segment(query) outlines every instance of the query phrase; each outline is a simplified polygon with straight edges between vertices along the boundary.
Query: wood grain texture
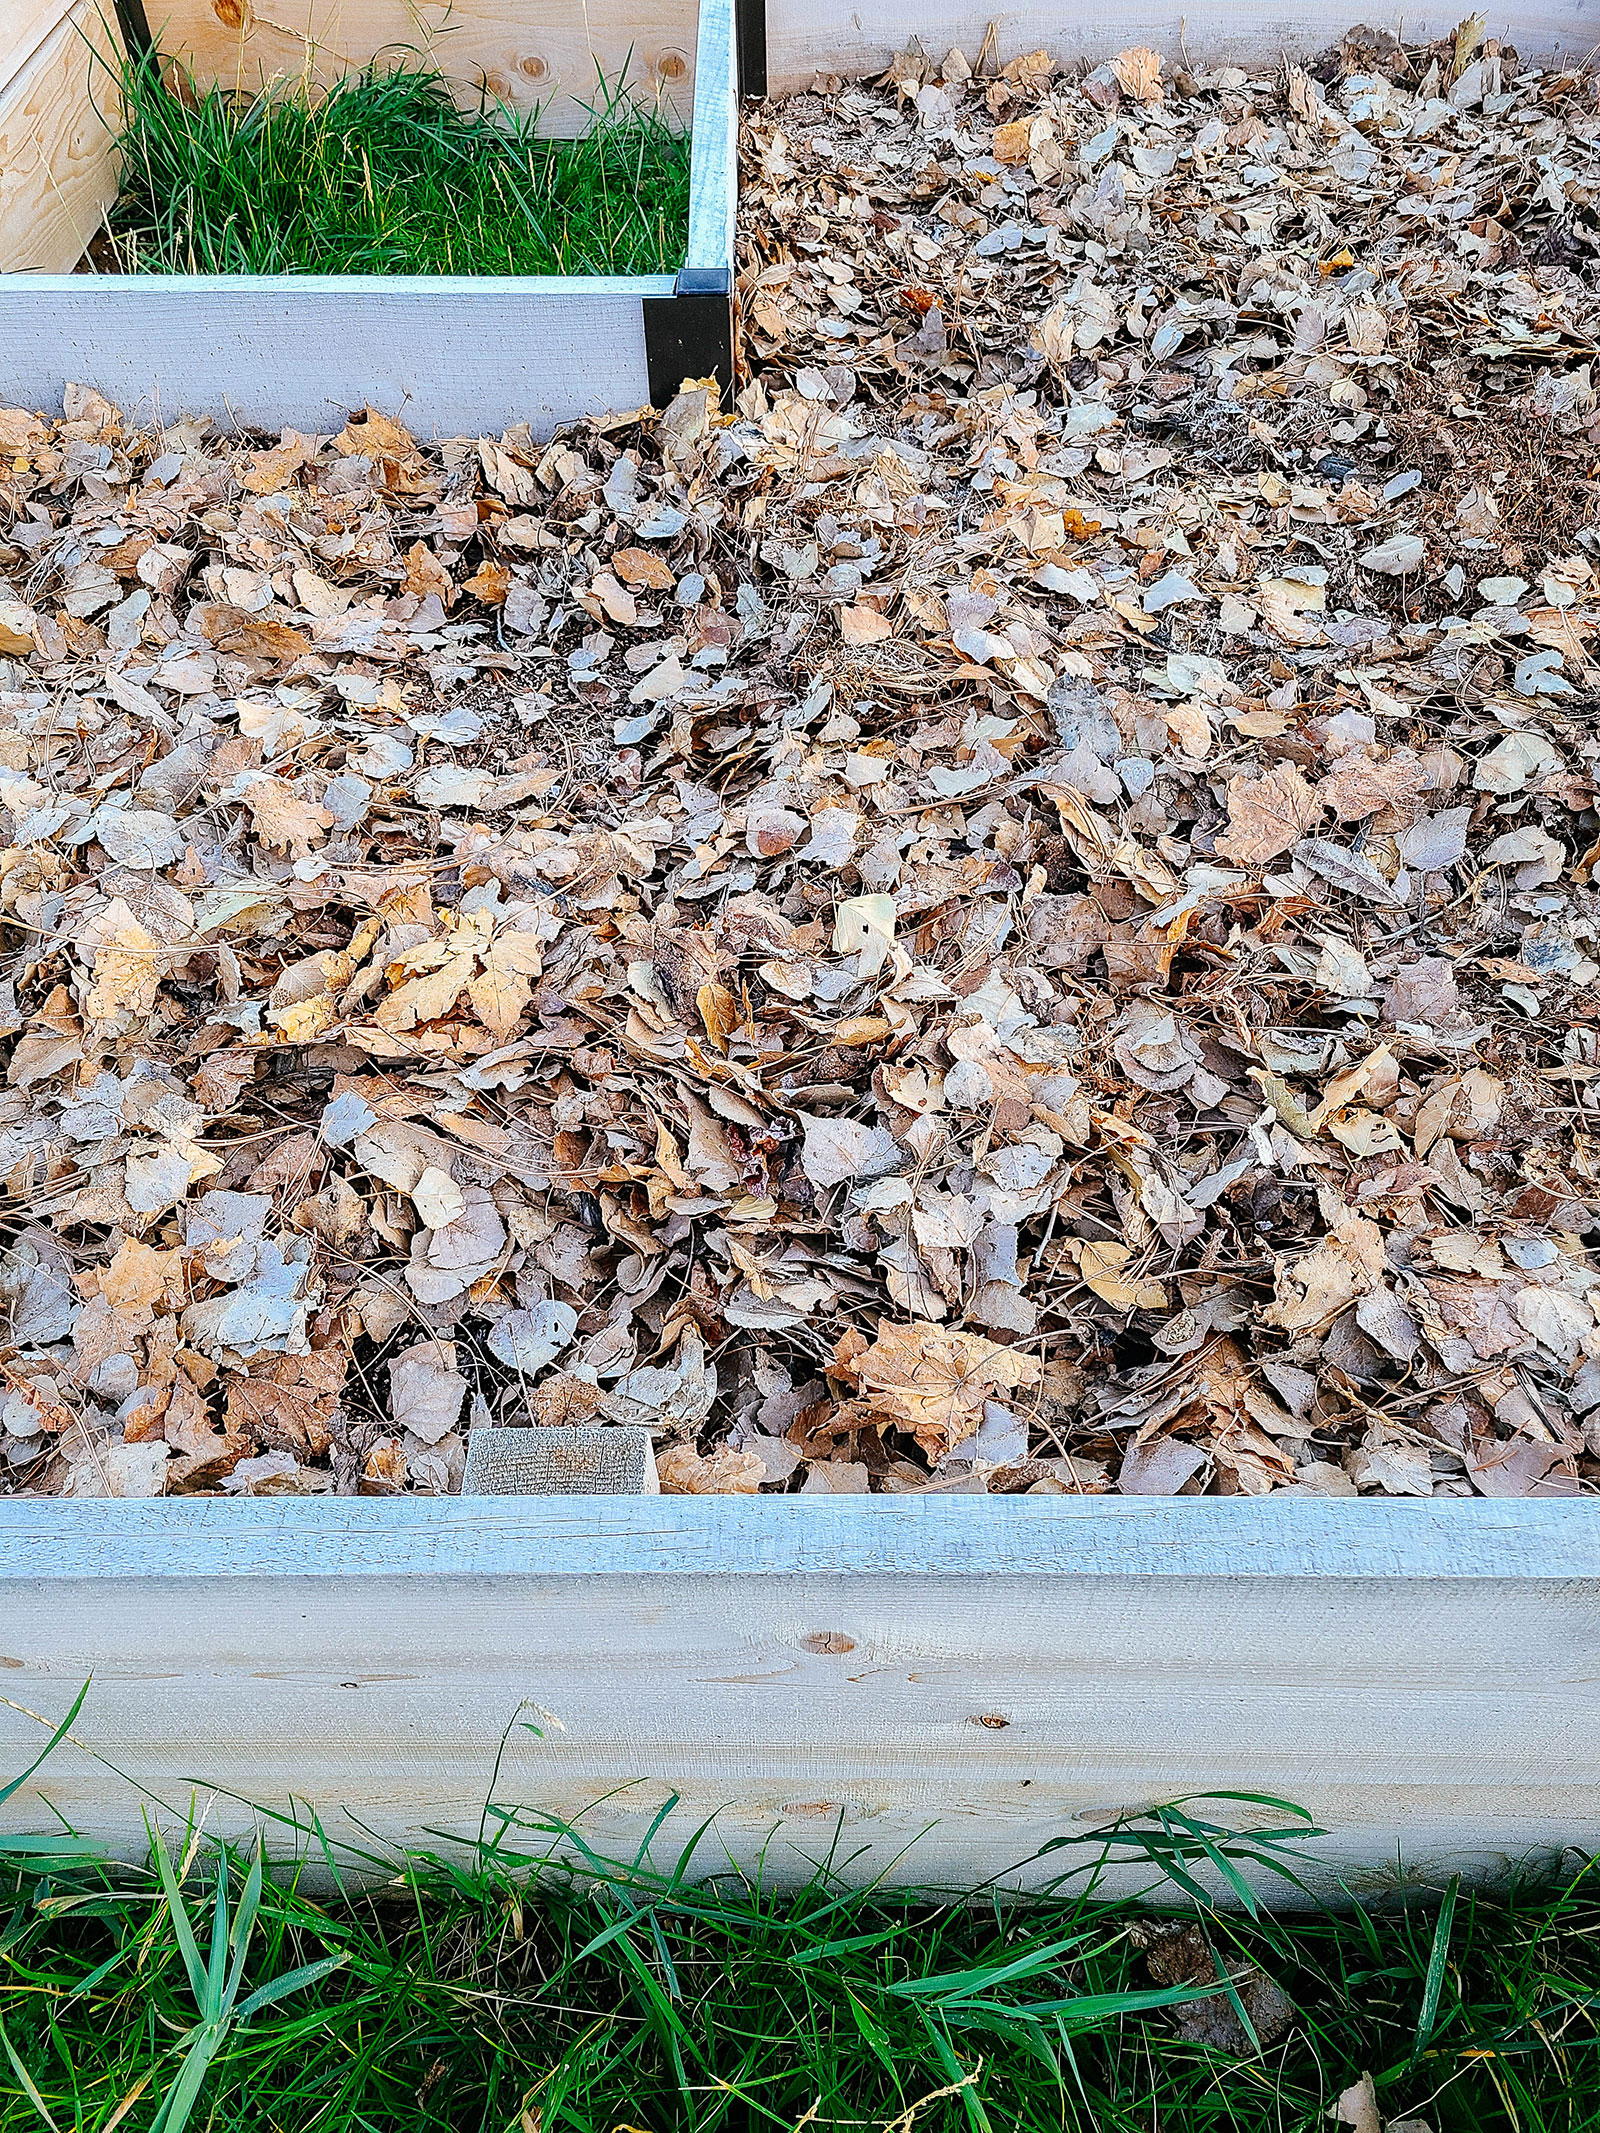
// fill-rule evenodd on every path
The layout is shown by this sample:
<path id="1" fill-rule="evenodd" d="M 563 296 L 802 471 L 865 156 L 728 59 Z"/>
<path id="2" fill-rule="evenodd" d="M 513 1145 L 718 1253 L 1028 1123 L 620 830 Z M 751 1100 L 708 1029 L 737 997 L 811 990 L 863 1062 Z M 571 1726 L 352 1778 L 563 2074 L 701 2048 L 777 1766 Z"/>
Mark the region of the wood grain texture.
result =
<path id="1" fill-rule="evenodd" d="M 1000 1576 L 1422 1582 L 1490 1580 L 1532 1584 L 1600 1581 L 1600 1519 L 1587 1501 L 1224 1499 L 965 1497 L 661 1497 L 650 1499 L 291 1499 L 112 1501 L 0 1500 L 0 1580 L 228 1578 L 511 1577 L 535 1567 L 546 1577 L 637 1575 L 718 1579 L 742 1575 L 983 1579 Z"/>
<path id="2" fill-rule="evenodd" d="M 108 115 L 115 125 L 115 42 L 99 0 L 77 0 L 0 89 L 0 272 L 67 273 L 76 265 L 117 191 L 118 176 Z M 24 31 L 38 27 L 37 13 L 28 9 Z"/>
<path id="3" fill-rule="evenodd" d="M 698 27 L 696 81 L 692 125 L 690 213 L 685 265 L 696 267 L 733 267 L 736 222 L 739 114 L 736 44 L 731 0 L 701 0 Z"/>
<path id="4" fill-rule="evenodd" d="M 1357 18 L 1418 41 L 1446 34 L 1461 18 L 1453 0 L 1426 0 L 1418 7 L 1363 12 L 1345 0 L 1298 0 L 1294 6 L 1227 0 L 1198 14 L 1172 7 L 1169 0 L 1125 0 L 1108 14 L 1070 15 L 1038 0 L 1006 7 L 912 0 L 768 0 L 769 93 L 777 97 L 807 85 L 817 72 L 859 76 L 877 73 L 915 35 L 927 53 L 940 58 L 954 45 L 975 59 L 990 21 L 995 22 L 1000 60 L 1042 47 L 1058 58 L 1099 61 L 1132 44 L 1146 44 L 1171 56 L 1186 51 L 1192 63 L 1276 63 L 1284 53 L 1302 57 L 1330 46 Z M 1581 60 L 1600 39 L 1600 10 L 1592 0 L 1531 0 L 1531 5 L 1487 5 L 1488 34 L 1509 39 L 1526 61 Z"/>
<path id="5" fill-rule="evenodd" d="M 429 278 L 73 277 L 0 281 L 0 403 L 59 409 L 66 380 L 93 385 L 136 419 L 204 413 L 262 428 L 338 429 L 349 410 L 371 403 L 400 418 L 419 437 L 495 433 L 525 419 L 539 437 L 588 413 L 641 406 L 649 399 L 640 298 L 671 294 L 671 277 L 476 279 Z"/>
<path id="6" fill-rule="evenodd" d="M 0 90 L 13 78 L 51 31 L 66 17 L 72 0 L 0 0 Z"/>
<path id="7" fill-rule="evenodd" d="M 690 0 L 486 0 L 149 0 L 147 12 L 161 52 L 180 58 L 203 87 L 215 83 L 254 90 L 277 80 L 326 82 L 375 59 L 423 56 L 475 100 L 480 92 L 523 109 L 541 108 L 546 132 L 565 137 L 585 130 L 602 75 L 610 85 L 624 80 L 640 102 L 660 102 L 683 124 L 693 107 L 696 8 Z"/>
<path id="8" fill-rule="evenodd" d="M 1024 1863 L 1045 1841 L 1198 1789 L 1268 1792 L 1302 1802 L 1330 1833 L 1308 1852 L 1361 1887 L 1504 1869 L 1533 1854 L 1600 1842 L 1600 1704 L 1593 1687 L 1600 1591 L 1593 1513 L 1584 1505 L 1030 1504 L 1025 1498 L 912 1503 L 563 1500 L 558 1503 L 12 1504 L 0 1509 L 0 1682 L 11 1701 L 55 1719 L 91 1673 L 78 1750 L 63 1752 L 0 1816 L 6 1828 L 42 1827 L 45 1797 L 75 1825 L 135 1850 L 144 1842 L 137 1782 L 175 1814 L 215 1789 L 210 1827 L 248 1828 L 247 1801 L 304 1821 L 313 1807 L 343 1843 L 474 1834 L 502 1736 L 511 1728 L 497 1799 L 584 1823 L 601 1850 L 630 1848 L 670 1794 L 680 1799 L 657 1844 L 658 1861 L 715 1812 L 713 1852 L 793 1878 L 833 1845 L 852 1877 L 967 1885 L 997 1872 L 1035 1883 L 1065 1862 Z M 0 1771 L 22 1765 L 39 1727 L 0 1705 Z"/>

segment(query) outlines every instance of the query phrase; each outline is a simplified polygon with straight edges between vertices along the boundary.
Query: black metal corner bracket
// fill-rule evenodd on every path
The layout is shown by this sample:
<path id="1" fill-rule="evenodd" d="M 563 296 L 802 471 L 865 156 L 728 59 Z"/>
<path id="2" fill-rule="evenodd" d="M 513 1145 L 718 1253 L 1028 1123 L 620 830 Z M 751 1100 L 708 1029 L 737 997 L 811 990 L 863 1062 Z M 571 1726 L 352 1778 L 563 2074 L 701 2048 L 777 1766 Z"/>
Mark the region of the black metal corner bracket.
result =
<path id="1" fill-rule="evenodd" d="M 767 96 L 767 29 L 765 0 L 734 0 L 736 55 L 739 93 L 741 100 Z"/>
<path id="2" fill-rule="evenodd" d="M 114 0 L 114 10 L 125 48 L 130 59 L 137 60 L 154 56 L 155 47 L 143 0 Z"/>
<path id="3" fill-rule="evenodd" d="M 733 322 L 731 270 L 726 267 L 702 268 L 685 267 L 677 273 L 673 296 L 643 299 L 643 316 L 651 403 L 662 410 L 669 405 L 686 378 L 716 377 L 726 408 L 733 393 Z"/>

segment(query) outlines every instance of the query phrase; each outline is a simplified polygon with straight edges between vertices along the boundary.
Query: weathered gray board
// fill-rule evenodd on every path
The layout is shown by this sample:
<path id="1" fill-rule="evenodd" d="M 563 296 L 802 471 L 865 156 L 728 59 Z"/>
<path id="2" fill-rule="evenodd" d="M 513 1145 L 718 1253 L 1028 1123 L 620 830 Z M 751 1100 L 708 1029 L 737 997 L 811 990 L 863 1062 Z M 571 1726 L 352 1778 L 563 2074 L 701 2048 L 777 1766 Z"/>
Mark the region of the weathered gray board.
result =
<path id="1" fill-rule="evenodd" d="M 1465 11 L 1455 0 L 1424 0 L 1417 6 L 1371 10 L 1351 0 L 1297 0 L 1291 5 L 1261 4 L 1261 0 L 1226 0 L 1197 12 L 1174 7 L 1169 0 L 1122 0 L 1109 13 L 1068 11 L 1055 2 L 1000 6 L 964 0 L 767 0 L 768 93 L 781 96 L 808 84 L 817 73 L 856 76 L 878 73 L 914 36 L 928 55 L 939 59 L 955 45 L 974 61 L 993 21 L 1001 61 L 1042 47 L 1056 58 L 1102 60 L 1131 45 L 1148 45 L 1173 61 L 1186 54 L 1194 64 L 1277 63 L 1285 54 L 1303 58 L 1325 49 L 1356 21 L 1393 30 L 1412 42 L 1430 40 L 1454 29 Z M 1591 0 L 1529 0 L 1529 4 L 1486 6 L 1488 35 L 1509 39 L 1526 62 L 1581 61 L 1600 40 L 1600 11 Z"/>
<path id="2" fill-rule="evenodd" d="M 59 411 L 66 382 L 91 384 L 136 419 L 174 420 L 197 412 L 263 429 L 337 430 L 350 410 L 374 404 L 422 437 L 494 434 L 524 420 L 543 438 L 562 422 L 651 402 L 652 382 L 646 342 L 646 307 L 677 302 L 673 275 L 551 278 L 146 276 L 0 274 L 0 403 Z M 731 272 L 738 109 L 730 0 L 700 0 L 687 267 Z M 657 394 L 676 387 L 657 377 Z"/>
<path id="3" fill-rule="evenodd" d="M 1310 1850 L 1365 1890 L 1600 1843 L 1600 1519 L 1583 1503 L 669 1498 L 0 1504 L 0 1694 L 54 1721 L 94 1676 L 76 1734 L 177 1813 L 212 1794 L 209 1827 L 248 1829 L 246 1801 L 322 1820 L 351 1843 L 475 1834 L 502 1735 L 511 1727 L 496 1797 L 586 1820 L 599 1849 L 632 1850 L 669 1794 L 682 1796 L 654 1848 L 659 1862 L 707 1815 L 719 1810 L 708 1866 L 724 1856 L 793 1876 L 830 1848 L 853 1877 L 971 1885 L 1119 1812 L 1218 1787 L 1298 1800 L 1331 1832 Z M 52 1816 L 136 1850 L 145 1842 L 138 1792 L 107 1766 L 67 1747 L 2 1811 L 0 1827 L 42 1828 Z M 38 1724 L 0 1703 L 0 1773 L 22 1768 L 43 1740 Z M 526 1698 L 561 1723 L 528 1713 L 545 1738 L 512 1724 Z"/>

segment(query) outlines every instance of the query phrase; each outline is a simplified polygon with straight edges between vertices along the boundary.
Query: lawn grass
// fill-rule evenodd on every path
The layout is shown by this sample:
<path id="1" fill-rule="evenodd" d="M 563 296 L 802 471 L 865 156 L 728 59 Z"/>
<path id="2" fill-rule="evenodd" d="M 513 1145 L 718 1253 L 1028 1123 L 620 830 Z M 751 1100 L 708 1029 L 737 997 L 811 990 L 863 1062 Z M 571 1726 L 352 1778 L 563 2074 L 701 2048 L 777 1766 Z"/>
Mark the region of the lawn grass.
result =
<path id="1" fill-rule="evenodd" d="M 674 271 L 688 240 L 689 144 L 682 132 L 602 85 L 591 128 L 577 141 L 541 139 L 535 116 L 492 107 L 462 112 L 439 73 L 401 66 L 351 73 L 322 93 L 282 84 L 253 97 L 215 88 L 200 94 L 146 59 L 127 62 L 121 89 L 127 119 L 119 142 L 125 177 L 103 244 L 116 271 L 143 273 L 561 275 Z"/>
<path id="2" fill-rule="evenodd" d="M 807 1886 L 786 1892 L 716 1872 L 712 1837 L 684 1876 L 589 1858 L 534 1885 L 513 1848 L 529 1827 L 514 1817 L 462 1864 L 427 1855 L 400 1862 L 366 1889 L 219 1882 L 219 1853 L 180 1831 L 150 1876 L 67 1865 L 15 1882 L 0 1909 L 0 2133 L 176 2132 L 185 2123 L 220 2133 L 692 2133 L 863 2128 L 890 2133 L 1325 2133 L 1338 2096 L 1369 2073 L 1383 2124 L 1421 2117 L 1437 2133 L 1590 2133 L 1600 2122 L 1600 1905 L 1587 1870 L 1562 1885 L 1275 1917 L 1193 1910 L 1219 1960 L 1257 1962 L 1294 2002 L 1293 2023 L 1266 2049 L 1187 2040 L 1176 2027 L 1201 1987 L 1155 1988 L 1139 1945 L 1141 1905 L 1105 1900 L 1092 1873 L 1036 1906 L 847 1891 L 824 1861 Z M 1209 1844 L 1171 1843 L 1182 1819 L 1127 1832 L 1122 1846 L 1183 1877 Z"/>

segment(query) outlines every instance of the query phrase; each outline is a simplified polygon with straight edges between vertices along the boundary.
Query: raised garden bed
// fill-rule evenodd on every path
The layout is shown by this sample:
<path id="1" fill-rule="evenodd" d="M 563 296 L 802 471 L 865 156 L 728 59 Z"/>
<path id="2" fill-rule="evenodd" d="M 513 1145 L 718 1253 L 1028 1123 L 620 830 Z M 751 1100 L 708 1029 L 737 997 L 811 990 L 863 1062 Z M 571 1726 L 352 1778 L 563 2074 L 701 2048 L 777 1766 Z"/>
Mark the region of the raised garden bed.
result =
<path id="1" fill-rule="evenodd" d="M 5 395 L 16 404 L 58 408 L 66 382 L 91 379 L 131 413 L 169 420 L 195 408 L 226 409 L 243 425 L 327 427 L 334 412 L 369 403 L 400 411 L 421 436 L 499 431 L 525 421 L 540 435 L 593 409 L 664 404 L 685 375 L 731 375 L 731 257 L 738 62 L 729 0 L 644 27 L 628 19 L 519 26 L 515 9 L 424 46 L 421 58 L 492 96 L 540 108 L 541 125 L 576 132 L 600 82 L 638 81 L 692 124 L 691 200 L 686 254 L 674 273 L 609 275 L 140 275 L 73 272 L 118 192 L 113 91 L 122 59 L 97 0 L 79 0 L 59 21 L 44 7 L 26 28 L 38 42 L 0 83 L 0 332 Z M 283 71 L 282 37 L 242 7 L 232 36 L 219 39 L 213 9 L 178 9 L 160 31 L 160 49 L 207 79 L 253 88 Z M 417 39 L 400 34 L 411 11 L 374 8 L 359 50 L 313 24 L 291 75 L 366 65 Z"/>
<path id="2" fill-rule="evenodd" d="M 595 1816 L 607 1850 L 670 1811 L 662 1844 L 720 1806 L 732 1855 L 789 1872 L 826 1848 L 864 1877 L 936 1823 L 902 1878 L 974 1880 L 1155 1799 L 1215 1787 L 1298 1799 L 1369 1882 L 1592 1842 L 1600 1744 L 1586 1678 L 1597 1605 L 1593 1089 L 1595 657 L 1593 88 L 1466 30 L 1426 48 L 1363 32 L 1303 68 L 1221 71 L 1127 47 L 1084 80 L 1007 48 L 957 64 L 929 24 L 880 89 L 824 87 L 752 116 L 743 205 L 748 379 L 735 399 L 684 391 L 659 415 L 427 448 L 381 412 L 314 436 L 142 435 L 84 390 L 61 425 L 7 421 L 6 911 L 18 929 L 6 1171 L 19 1205 L 7 1424 L 35 1499 L 0 1504 L 16 1702 L 57 1715 L 92 1669 L 85 1737 L 172 1804 L 194 1778 L 282 1809 L 292 1789 L 394 1834 L 472 1826 L 508 1721 L 500 1796 Z M 452 1500 L 468 1434 L 529 1416 L 650 1428 L 669 1495 L 630 1503 Z M 46 1781 L 67 1816 L 138 1837 L 122 1779 L 64 1760 Z"/>

